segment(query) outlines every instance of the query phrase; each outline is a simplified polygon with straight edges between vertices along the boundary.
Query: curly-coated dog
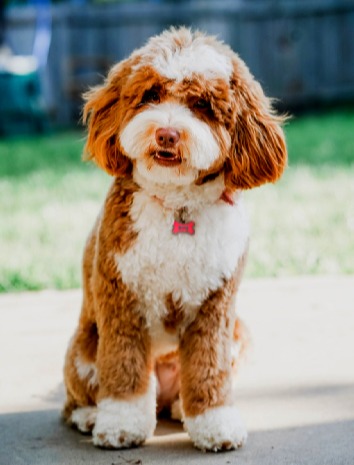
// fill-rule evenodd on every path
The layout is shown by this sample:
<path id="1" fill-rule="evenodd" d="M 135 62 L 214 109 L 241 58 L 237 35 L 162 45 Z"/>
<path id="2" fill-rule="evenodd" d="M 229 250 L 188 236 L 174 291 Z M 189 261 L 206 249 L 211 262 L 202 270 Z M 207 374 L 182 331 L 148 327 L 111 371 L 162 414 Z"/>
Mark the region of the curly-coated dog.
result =
<path id="1" fill-rule="evenodd" d="M 171 409 L 173 417 L 180 415 L 195 446 L 204 450 L 235 449 L 245 441 L 247 434 L 232 396 L 232 372 L 236 363 L 234 346 L 239 340 L 240 327 L 235 312 L 235 300 L 247 254 L 249 231 L 241 191 L 279 179 L 286 165 L 287 153 L 281 125 L 283 118 L 275 114 L 270 103 L 242 60 L 226 45 L 212 37 L 182 28 L 165 31 L 111 69 L 105 82 L 87 93 L 83 116 L 89 128 L 85 154 L 114 178 L 101 212 L 87 241 L 83 264 L 83 303 L 79 323 L 68 349 L 64 371 L 67 396 L 64 418 L 83 432 L 92 431 L 95 446 L 120 449 L 141 444 L 154 432 L 157 411 Z"/>

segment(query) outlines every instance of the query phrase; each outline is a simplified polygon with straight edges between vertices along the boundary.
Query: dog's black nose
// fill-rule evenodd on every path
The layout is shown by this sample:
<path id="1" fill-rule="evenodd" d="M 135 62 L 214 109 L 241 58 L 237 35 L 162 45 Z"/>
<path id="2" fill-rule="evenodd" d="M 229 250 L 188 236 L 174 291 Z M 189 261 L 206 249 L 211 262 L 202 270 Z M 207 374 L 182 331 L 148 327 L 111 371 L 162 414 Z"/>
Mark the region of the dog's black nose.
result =
<path id="1" fill-rule="evenodd" d="M 155 137 L 157 143 L 160 147 L 165 148 L 171 148 L 175 146 L 179 140 L 180 138 L 180 134 L 176 129 L 172 128 L 160 128 L 156 130 Z"/>

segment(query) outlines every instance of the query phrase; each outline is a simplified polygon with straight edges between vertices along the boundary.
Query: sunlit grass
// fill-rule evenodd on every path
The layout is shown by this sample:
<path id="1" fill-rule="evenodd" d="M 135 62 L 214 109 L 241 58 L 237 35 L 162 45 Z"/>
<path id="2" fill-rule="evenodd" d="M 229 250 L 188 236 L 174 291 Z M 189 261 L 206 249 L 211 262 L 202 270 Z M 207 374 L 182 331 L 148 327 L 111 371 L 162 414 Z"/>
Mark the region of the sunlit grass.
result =
<path id="1" fill-rule="evenodd" d="M 324 114 L 306 116 L 291 121 L 286 128 L 287 141 L 289 152 L 289 166 L 281 181 L 274 186 L 267 185 L 246 194 L 250 210 L 253 230 L 250 254 L 247 271 L 248 276 L 280 276 L 289 275 L 354 273 L 354 110 L 349 108 L 341 111 L 330 111 Z"/>
<path id="2" fill-rule="evenodd" d="M 110 181 L 109 177 L 90 164 L 81 162 L 81 154 L 83 143 L 82 133 L 76 132 L 32 139 L 4 141 L 0 143 L 0 171 L 1 175 L 0 188 L 1 233 L 0 250 L 1 261 L 0 270 L 0 291 L 30 289 L 79 287 L 81 281 L 80 273 L 82 249 L 89 230 L 94 221 Z"/>
<path id="3" fill-rule="evenodd" d="M 294 166 L 289 169 L 277 186 L 266 186 L 246 194 L 252 223 L 252 236 L 250 253 L 247 271 L 247 276 L 274 276 L 316 274 L 345 274 L 354 273 L 354 167 L 345 169 L 330 167 L 317 168 L 306 166 Z"/>
<path id="4" fill-rule="evenodd" d="M 22 180 L 21 184 L 12 183 L 5 187 L 7 198 L 11 199 L 4 209 L 4 215 L 9 219 L 1 225 L 1 236 L 5 239 L 0 242 L 0 255 L 7 258 L 2 261 L 0 272 L 0 289 L 37 289 L 50 287 L 61 288 L 76 287 L 80 285 L 80 259 L 85 239 L 98 212 L 100 200 L 103 200 L 109 179 L 93 170 L 63 174 L 59 179 L 42 173 L 36 173 Z M 1 198 L 3 191 L 0 187 Z"/>
<path id="5" fill-rule="evenodd" d="M 265 186 L 245 193 L 252 226 L 251 249 L 246 273 L 250 277 L 334 273 L 354 273 L 354 110 L 349 109 L 316 116 L 308 116 L 291 121 L 286 128 L 290 157 L 289 167 L 279 184 Z M 51 288 L 59 289 L 77 287 L 81 284 L 81 256 L 85 240 L 103 201 L 111 179 L 91 164 L 81 162 L 80 157 L 83 144 L 82 133 L 76 132 L 16 140 L 0 141 L 0 291 Z"/>

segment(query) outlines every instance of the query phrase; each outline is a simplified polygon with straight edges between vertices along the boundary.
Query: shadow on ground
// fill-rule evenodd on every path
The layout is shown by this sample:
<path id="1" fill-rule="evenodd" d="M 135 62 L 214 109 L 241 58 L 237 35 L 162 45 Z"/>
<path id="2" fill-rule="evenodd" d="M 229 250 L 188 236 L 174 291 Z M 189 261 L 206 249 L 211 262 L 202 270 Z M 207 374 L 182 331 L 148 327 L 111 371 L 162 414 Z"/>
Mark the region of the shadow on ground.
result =
<path id="1" fill-rule="evenodd" d="M 1 443 L 0 462 L 13 465 L 37 465 L 41 464 L 72 465 L 118 465 L 129 464 L 142 465 L 174 463 L 179 464 L 231 464 L 235 463 L 265 465 L 286 464 L 299 465 L 306 464 L 317 465 L 352 465 L 354 454 L 354 420 L 312 425 L 290 428 L 251 432 L 247 445 L 238 451 L 217 454 L 211 453 L 204 454 L 194 449 L 189 439 L 179 423 L 164 421 L 159 423 L 156 436 L 142 448 L 120 451 L 103 451 L 93 447 L 90 436 L 85 436 L 69 428 L 59 420 L 59 410 L 47 410 L 22 413 L 6 414 L 0 416 Z"/>

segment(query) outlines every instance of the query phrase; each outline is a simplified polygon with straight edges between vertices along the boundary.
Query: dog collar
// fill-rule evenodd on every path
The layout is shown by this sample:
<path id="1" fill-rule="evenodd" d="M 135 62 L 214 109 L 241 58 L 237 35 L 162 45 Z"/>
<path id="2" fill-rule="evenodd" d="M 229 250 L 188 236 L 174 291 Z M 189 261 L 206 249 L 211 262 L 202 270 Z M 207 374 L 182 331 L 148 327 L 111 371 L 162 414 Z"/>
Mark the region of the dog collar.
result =
<path id="1" fill-rule="evenodd" d="M 193 220 L 189 220 L 189 214 L 188 207 L 185 206 L 175 210 L 173 227 L 172 228 L 172 233 L 175 235 L 182 234 L 195 235 L 195 223 Z M 235 204 L 232 191 L 225 188 L 221 195 L 217 201 L 221 200 L 228 204 L 232 206 Z M 151 196 L 153 200 L 157 201 L 162 207 L 169 210 L 173 210 L 172 206 L 171 208 L 164 205 L 164 200 L 155 195 Z"/>
<path id="2" fill-rule="evenodd" d="M 219 199 L 220 200 L 222 200 L 232 206 L 235 204 L 232 191 L 228 190 L 229 189 L 224 189 L 224 190 L 221 195 Z"/>

